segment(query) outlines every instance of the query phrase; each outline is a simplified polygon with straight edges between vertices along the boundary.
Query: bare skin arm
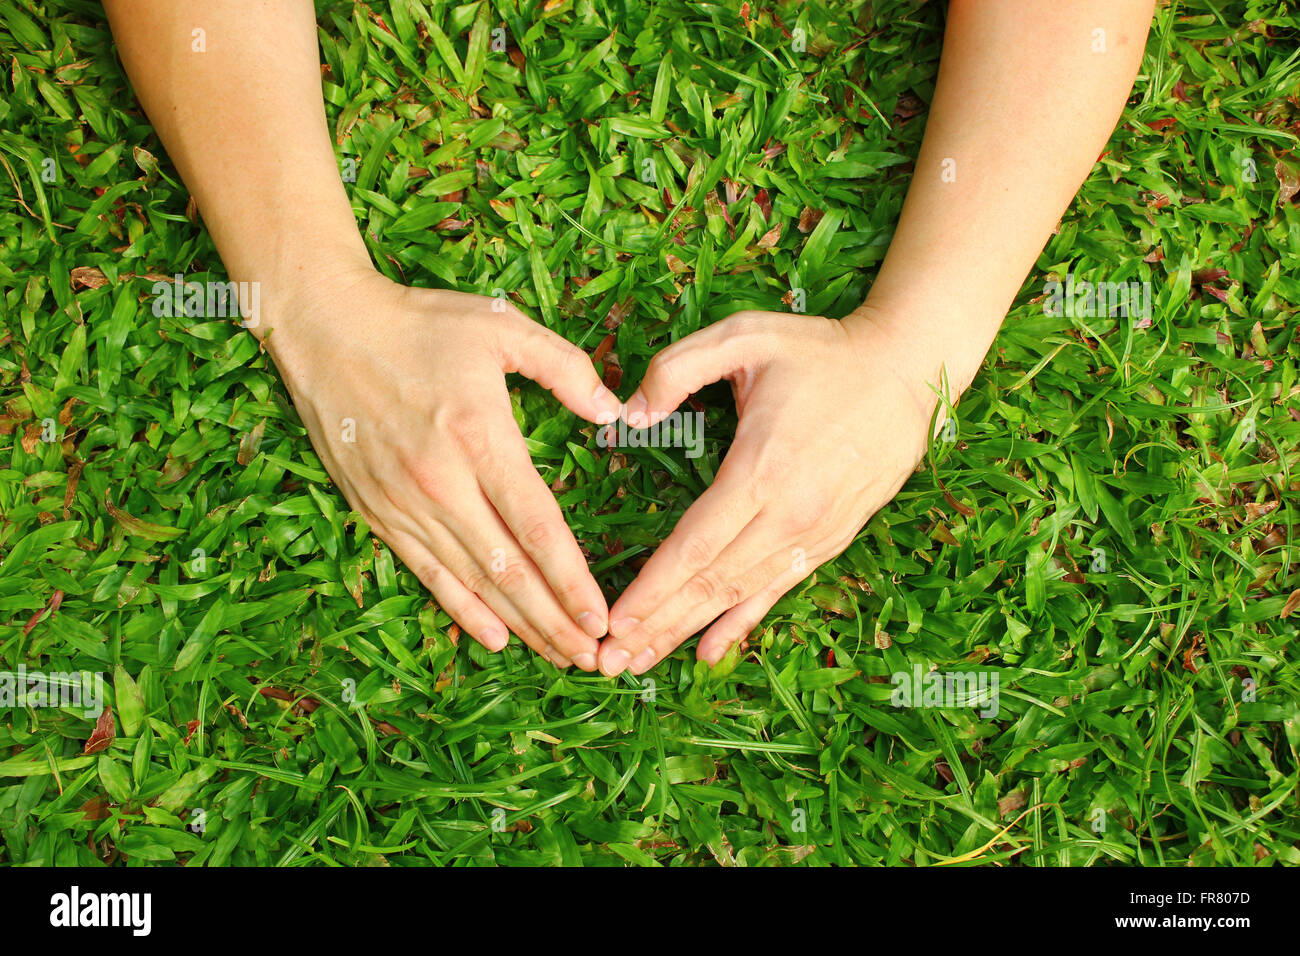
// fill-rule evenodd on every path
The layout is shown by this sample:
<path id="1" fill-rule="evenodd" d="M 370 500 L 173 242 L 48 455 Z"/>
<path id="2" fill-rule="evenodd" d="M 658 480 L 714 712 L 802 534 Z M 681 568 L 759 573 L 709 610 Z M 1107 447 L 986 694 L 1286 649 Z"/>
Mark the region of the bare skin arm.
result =
<path id="1" fill-rule="evenodd" d="M 954 400 L 971 382 L 1026 275 L 1114 128 L 1139 66 L 1153 9 L 1153 0 L 951 0 L 937 88 L 915 172 L 894 239 L 865 304 L 843 322 L 762 312 L 741 313 L 684 338 L 658 354 L 625 411 L 630 424 L 651 424 L 669 414 L 690 393 L 719 378 L 731 381 L 740 417 L 736 438 L 711 487 L 690 509 L 613 607 L 600 661 L 603 673 L 643 672 L 704 626 L 698 656 L 714 663 L 756 626 L 779 597 L 847 547 L 869 518 L 897 493 L 923 455 L 942 371 Z"/>
<path id="2" fill-rule="evenodd" d="M 503 648 L 511 631 L 557 665 L 595 669 L 598 637 L 605 633 L 608 607 L 552 495 L 535 470 L 512 417 L 504 376 L 515 370 L 537 380 L 579 416 L 601 424 L 616 419 L 620 403 L 602 385 L 586 354 L 506 304 L 475 295 L 395 286 L 373 268 L 343 187 L 326 124 L 311 0 L 105 0 L 110 22 L 133 87 L 197 204 L 232 279 L 259 283 L 261 314 L 253 330 L 266 344 L 327 468 L 352 505 L 428 588 L 460 626 L 491 651 Z"/>
<path id="3" fill-rule="evenodd" d="M 939 79 L 915 173 L 891 247 L 867 299 L 868 311 L 894 316 L 898 335 L 922 336 L 930 380 L 936 382 L 939 362 L 946 367 L 958 394 L 969 385 L 1011 304 L 1055 226 L 1095 164 L 1117 122 L 1139 67 L 1154 6 L 1154 0 L 1079 0 L 1042 4 L 1026 0 L 957 0 L 950 5 Z M 944 168 L 953 168 L 956 179 L 945 182 Z"/>

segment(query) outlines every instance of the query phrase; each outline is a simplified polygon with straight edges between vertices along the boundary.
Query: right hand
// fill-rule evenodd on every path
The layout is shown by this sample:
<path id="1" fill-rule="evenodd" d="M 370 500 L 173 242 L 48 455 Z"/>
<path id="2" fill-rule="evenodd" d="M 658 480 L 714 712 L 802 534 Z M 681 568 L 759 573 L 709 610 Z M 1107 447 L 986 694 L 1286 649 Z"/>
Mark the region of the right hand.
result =
<path id="1" fill-rule="evenodd" d="M 513 416 L 504 375 L 516 371 L 538 382 L 578 416 L 601 425 L 618 418 L 619 400 L 603 386 L 586 353 L 502 300 L 451 291 L 408 288 L 369 272 L 315 289 L 280 316 L 266 342 L 321 460 L 352 506 L 422 582 L 459 626 L 492 652 L 505 648 L 510 631 L 559 667 L 597 668 L 598 638 L 607 631 L 608 606 L 553 495 L 535 469 Z"/>

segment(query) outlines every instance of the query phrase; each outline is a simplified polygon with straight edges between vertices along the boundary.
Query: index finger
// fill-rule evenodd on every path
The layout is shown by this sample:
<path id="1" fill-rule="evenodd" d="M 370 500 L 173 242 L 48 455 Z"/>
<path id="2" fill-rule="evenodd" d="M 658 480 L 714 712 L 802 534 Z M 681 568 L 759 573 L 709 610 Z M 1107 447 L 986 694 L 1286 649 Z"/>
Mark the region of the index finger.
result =
<path id="1" fill-rule="evenodd" d="M 532 559 L 564 609 L 589 636 L 600 639 L 606 632 L 607 614 L 606 601 L 573 534 L 567 525 L 555 497 L 536 470 L 520 435 L 513 428 L 500 430 L 491 443 L 494 455 L 485 461 L 478 478 L 482 490 L 523 549 Z"/>
<path id="2" fill-rule="evenodd" d="M 631 658 L 630 650 L 620 645 L 620 639 L 628 637 L 651 614 L 698 572 L 708 567 L 757 515 L 762 506 L 740 461 L 728 454 L 713 484 L 687 510 L 674 529 L 646 563 L 636 578 L 616 601 L 609 613 L 609 631 L 613 641 L 601 652 L 601 671 L 607 674 L 619 674 Z"/>

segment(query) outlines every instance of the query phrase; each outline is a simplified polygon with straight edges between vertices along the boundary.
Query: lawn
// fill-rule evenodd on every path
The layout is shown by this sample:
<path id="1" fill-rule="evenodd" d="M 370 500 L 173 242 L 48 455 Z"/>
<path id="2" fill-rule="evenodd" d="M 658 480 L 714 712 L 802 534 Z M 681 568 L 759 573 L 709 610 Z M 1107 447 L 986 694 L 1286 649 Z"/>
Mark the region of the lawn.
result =
<path id="1" fill-rule="evenodd" d="M 225 280 L 219 257 L 128 85 L 97 2 L 8 0 L 0 8 L 0 662 L 9 670 L 103 673 L 107 711 L 34 706 L 0 709 L 0 864 L 691 865 L 1264 865 L 1300 863 L 1300 513 L 1300 154 L 1300 16 L 1283 2 L 1162 2 L 1124 120 L 1026 282 L 980 375 L 915 476 L 844 554 L 782 599 L 743 652 L 709 672 L 688 644 L 640 680 L 559 671 L 517 643 L 493 656 L 465 637 L 349 509 L 320 464 L 272 366 L 250 334 L 225 317 L 156 314 L 159 280 Z M 891 237 L 919 144 L 942 43 L 943 5 L 917 2 L 757 2 L 317 2 L 325 95 L 343 176 L 378 268 L 405 283 L 502 294 L 594 355 L 607 381 L 625 398 L 658 347 L 741 308 L 792 309 L 840 317 L 862 300 Z M 736 419 L 725 387 L 694 397 L 707 419 L 705 455 L 669 448 L 610 448 L 532 383 L 512 380 L 517 419 L 611 600 L 713 477 Z M 997 677 L 998 706 L 894 707 L 892 676 L 917 668 Z M 1047 283 L 1150 282 L 1149 320 L 1045 308 Z"/>

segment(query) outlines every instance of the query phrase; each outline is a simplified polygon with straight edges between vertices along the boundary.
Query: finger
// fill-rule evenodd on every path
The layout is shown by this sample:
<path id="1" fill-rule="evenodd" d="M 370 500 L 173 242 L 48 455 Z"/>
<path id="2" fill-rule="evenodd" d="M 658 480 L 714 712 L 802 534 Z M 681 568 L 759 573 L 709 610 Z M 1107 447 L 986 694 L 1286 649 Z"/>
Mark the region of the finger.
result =
<path id="1" fill-rule="evenodd" d="M 596 646 L 565 614 L 538 571 L 519 546 L 468 470 L 449 474 L 429 464 L 419 462 L 406 464 L 411 482 L 401 485 L 399 492 L 383 487 L 395 518 L 408 524 L 414 537 L 425 542 L 429 548 L 469 591 L 479 596 L 526 644 L 561 667 L 573 663 L 573 653 L 583 654 L 580 666 L 594 671 Z M 540 607 L 546 612 L 544 621 L 535 611 Z"/>
<path id="2" fill-rule="evenodd" d="M 734 644 L 750 635 L 760 624 L 772 607 L 782 596 L 808 577 L 810 572 L 804 569 L 790 570 L 756 593 L 719 617 L 701 638 L 697 650 L 697 657 L 712 666 L 716 665 L 726 654 Z"/>
<path id="3" fill-rule="evenodd" d="M 364 495 L 340 472 L 340 486 L 354 508 L 358 508 L 370 526 L 430 591 L 443 609 L 466 631 L 488 650 L 496 652 L 507 647 L 510 631 L 518 634 L 523 642 L 541 656 L 560 667 L 567 667 L 573 662 L 521 622 L 523 618 L 502 594 L 487 594 L 492 606 L 466 586 L 467 572 L 457 573 L 436 557 L 430 545 L 455 567 L 466 569 L 472 566 L 472 561 L 449 531 L 431 520 L 426 524 L 412 523 L 409 517 L 412 512 L 395 501 L 385 486 L 377 485 L 368 488 L 369 494 Z M 383 503 L 394 518 L 389 524 L 374 517 L 374 505 Z"/>
<path id="4" fill-rule="evenodd" d="M 406 566 L 430 591 L 441 608 L 447 612 L 462 630 L 490 651 L 499 652 L 508 645 L 508 629 L 506 624 L 476 595 L 467 588 L 415 538 L 404 532 L 385 529 L 380 535 Z"/>
<path id="5" fill-rule="evenodd" d="M 582 631 L 561 605 L 537 567 L 523 549 L 491 504 L 477 488 L 461 497 L 462 503 L 448 528 L 468 554 L 473 566 L 467 570 L 468 579 L 462 579 L 466 585 L 495 608 L 500 606 L 487 595 L 498 594 L 506 598 L 527 626 L 543 640 L 584 670 L 595 670 L 599 646 L 597 641 Z"/>
<path id="6" fill-rule="evenodd" d="M 478 473 L 482 490 L 510 531 L 537 567 L 565 611 L 591 638 L 600 638 L 606 633 L 608 616 L 606 601 L 552 493 L 535 469 L 520 436 L 516 433 L 504 434 L 491 443 L 497 452 Z"/>
<path id="7" fill-rule="evenodd" d="M 760 504 L 746 475 L 746 469 L 734 446 L 720 468 L 713 484 L 689 507 L 672 532 L 649 559 L 636 578 L 615 602 L 609 613 L 609 632 L 616 640 L 631 634 L 641 622 L 662 605 L 695 574 L 711 565 L 759 512 Z"/>
<path id="8" fill-rule="evenodd" d="M 737 601 L 726 598 L 720 598 L 694 606 L 661 631 L 653 635 L 646 647 L 633 657 L 628 668 L 636 676 L 653 667 L 685 641 L 723 614 L 764 590 L 789 569 L 790 562 L 785 552 L 771 556 L 760 564 L 749 569 L 737 579 L 737 591 L 745 595 L 744 599 Z"/>
<path id="9" fill-rule="evenodd" d="M 661 350 L 652 358 L 644 378 L 624 409 L 625 420 L 634 428 L 649 427 L 668 415 L 690 395 L 711 383 L 739 375 L 748 365 L 767 359 L 769 346 L 763 331 L 770 319 L 754 313 L 740 313 L 693 333 Z"/>
<path id="10" fill-rule="evenodd" d="M 725 547 L 714 561 L 690 575 L 682 585 L 672 589 L 634 629 L 605 643 L 602 649 L 602 671 L 624 662 L 635 673 L 652 664 L 714 618 L 747 598 L 782 570 L 787 562 L 781 562 L 764 576 L 776 547 L 776 527 L 760 513 Z"/>
<path id="11" fill-rule="evenodd" d="M 558 667 L 567 667 L 573 663 L 569 657 L 553 646 L 527 622 L 524 616 L 507 595 L 489 584 L 479 584 L 478 592 L 470 585 L 485 580 L 475 562 L 450 530 L 432 521 L 410 531 L 397 530 L 393 533 L 402 540 L 407 547 L 432 554 L 434 548 L 441 557 L 435 559 L 446 571 L 451 581 L 484 605 L 507 633 L 515 633 L 525 645 Z M 432 582 L 443 587 L 444 581 L 435 577 L 433 582 L 420 578 L 433 591 Z M 427 540 L 433 548 L 420 543 Z M 452 613 L 445 603 L 443 607 Z"/>
<path id="12" fill-rule="evenodd" d="M 621 406 L 616 396 L 603 384 L 587 354 L 564 338 L 518 312 L 514 312 L 508 321 L 502 323 L 496 343 L 503 371 L 520 373 L 549 390 L 568 409 L 586 420 L 602 425 L 611 423 L 619 417 Z"/>

